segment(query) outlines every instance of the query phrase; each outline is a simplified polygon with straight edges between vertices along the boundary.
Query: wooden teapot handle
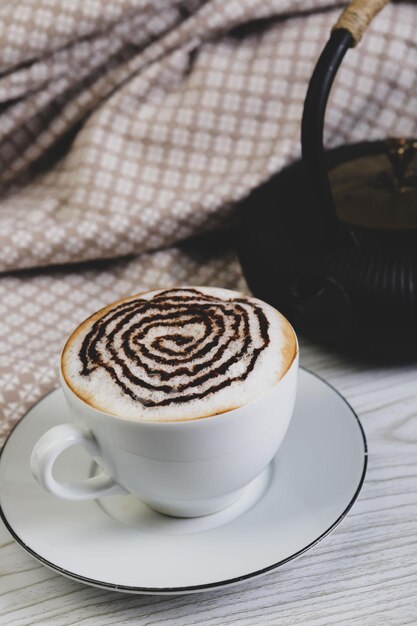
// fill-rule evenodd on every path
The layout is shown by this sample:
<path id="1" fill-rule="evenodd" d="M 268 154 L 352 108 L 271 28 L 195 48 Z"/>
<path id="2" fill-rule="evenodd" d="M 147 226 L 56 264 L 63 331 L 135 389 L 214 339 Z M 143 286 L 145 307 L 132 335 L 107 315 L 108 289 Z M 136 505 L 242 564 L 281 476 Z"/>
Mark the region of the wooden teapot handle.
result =
<path id="1" fill-rule="evenodd" d="M 349 245 L 355 245 L 355 237 L 354 232 L 343 227 L 337 217 L 327 170 L 323 140 L 324 122 L 327 103 L 332 85 L 340 65 L 348 49 L 354 47 L 359 41 L 366 28 L 376 14 L 387 4 L 389 0 L 352 0 L 343 12 L 332 30 L 331 36 L 321 54 L 310 80 L 304 104 L 301 133 L 302 155 L 306 173 L 310 181 L 315 202 L 314 204 L 318 219 L 321 215 L 322 232 L 323 240 L 316 242 L 319 250 L 324 241 L 332 241 L 337 245 L 341 238 Z"/>
<path id="2" fill-rule="evenodd" d="M 388 4 L 389 0 L 352 0 L 342 13 L 333 28 L 333 30 L 344 29 L 350 32 L 354 41 L 353 45 L 356 45 L 360 40 L 367 27 L 376 15 Z"/>

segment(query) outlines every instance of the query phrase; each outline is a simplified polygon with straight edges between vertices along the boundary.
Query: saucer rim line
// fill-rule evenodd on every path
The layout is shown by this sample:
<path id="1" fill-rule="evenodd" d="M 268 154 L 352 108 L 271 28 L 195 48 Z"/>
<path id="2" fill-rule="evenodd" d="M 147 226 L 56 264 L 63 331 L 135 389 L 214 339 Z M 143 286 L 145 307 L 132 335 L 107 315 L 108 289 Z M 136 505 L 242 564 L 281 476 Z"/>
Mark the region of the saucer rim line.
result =
<path id="1" fill-rule="evenodd" d="M 256 578 L 268 573 L 297 558 L 319 543 L 339 525 L 349 512 L 357 499 L 364 483 L 368 464 L 368 448 L 366 436 L 361 422 L 356 412 L 344 396 L 324 378 L 308 369 L 300 366 L 300 369 L 315 377 L 327 386 L 339 396 L 350 410 L 358 425 L 362 438 L 364 449 L 363 467 L 358 486 L 350 501 L 337 519 L 324 532 L 311 542 L 296 552 L 278 562 L 261 569 L 229 579 L 196 585 L 173 587 L 145 587 L 114 584 L 83 576 L 65 569 L 49 561 L 30 548 L 17 534 L 9 523 L 0 502 L 0 516 L 7 529 L 18 544 L 35 559 L 52 570 L 75 581 L 112 591 L 142 594 L 169 595 L 198 592 L 234 585 L 252 578 Z M 12 435 L 19 425 L 36 406 L 51 394 L 60 389 L 60 385 L 52 389 L 35 402 L 17 422 L 9 433 L 0 451 L 0 462 L 3 453 Z"/>

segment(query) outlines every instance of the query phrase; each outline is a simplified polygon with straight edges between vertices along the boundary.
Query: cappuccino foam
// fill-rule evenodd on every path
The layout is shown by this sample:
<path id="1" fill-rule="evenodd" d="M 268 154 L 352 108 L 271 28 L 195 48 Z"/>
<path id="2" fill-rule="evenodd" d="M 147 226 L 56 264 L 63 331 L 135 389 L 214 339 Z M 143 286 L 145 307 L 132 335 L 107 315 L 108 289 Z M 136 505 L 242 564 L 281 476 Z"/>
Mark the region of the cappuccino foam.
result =
<path id="1" fill-rule="evenodd" d="M 77 396 L 96 409 L 126 418 L 165 421 L 197 419 L 238 408 L 259 398 L 273 387 L 284 375 L 295 358 L 297 349 L 295 335 L 288 321 L 274 308 L 260 300 L 226 289 L 207 287 L 181 287 L 142 293 L 111 304 L 84 321 L 71 335 L 62 353 L 62 373 L 68 385 Z"/>

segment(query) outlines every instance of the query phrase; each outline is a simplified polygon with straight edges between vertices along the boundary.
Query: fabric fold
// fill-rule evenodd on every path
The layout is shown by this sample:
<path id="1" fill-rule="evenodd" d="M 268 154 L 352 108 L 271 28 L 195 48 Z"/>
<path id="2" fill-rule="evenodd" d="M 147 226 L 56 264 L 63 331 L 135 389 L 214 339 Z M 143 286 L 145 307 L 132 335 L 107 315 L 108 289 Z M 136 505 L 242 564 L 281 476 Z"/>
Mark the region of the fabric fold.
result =
<path id="1" fill-rule="evenodd" d="M 304 95 L 314 64 L 340 9 L 332 2 L 272 0 L 262 3 L 253 0 L 225 1 L 151 2 L 132 0 L 114 4 L 98 1 L 65 3 L 61 0 L 41 0 L 2 7 L 0 37 L 2 56 L 0 134 L 0 271 L 110 258 L 162 249 L 227 221 L 238 200 L 300 154 L 299 131 Z M 333 93 L 326 129 L 331 143 L 416 131 L 416 73 L 412 51 L 417 22 L 416 9 L 406 2 L 387 7 L 375 21 L 359 47 L 348 55 Z M 406 96 L 411 100 L 402 116 L 398 110 L 397 101 Z"/>

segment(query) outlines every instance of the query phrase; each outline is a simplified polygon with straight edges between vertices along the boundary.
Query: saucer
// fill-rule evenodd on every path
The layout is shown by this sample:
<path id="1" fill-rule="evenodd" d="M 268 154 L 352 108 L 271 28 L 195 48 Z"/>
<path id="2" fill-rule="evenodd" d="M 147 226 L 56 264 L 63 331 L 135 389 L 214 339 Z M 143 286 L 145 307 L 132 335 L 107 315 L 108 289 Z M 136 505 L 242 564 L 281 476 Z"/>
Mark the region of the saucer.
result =
<path id="1" fill-rule="evenodd" d="M 345 399 L 327 383 L 312 373 L 301 369 L 294 415 L 284 442 L 268 468 L 248 486 L 242 497 L 227 509 L 205 517 L 190 519 L 171 518 L 152 511 L 134 495 L 115 496 L 93 501 L 72 502 L 58 499 L 42 489 L 32 476 L 29 465 L 30 452 L 39 436 L 51 427 L 72 420 L 61 390 L 54 390 L 35 405 L 15 427 L 4 446 L 0 460 L 0 513 L 9 531 L 20 545 L 41 563 L 72 579 L 103 588 L 131 593 L 176 594 L 198 592 L 232 585 L 264 574 L 301 555 L 320 541 L 341 522 L 357 498 L 364 480 L 367 463 L 366 439 L 359 420 Z M 74 447 L 63 453 L 56 463 L 56 474 L 62 480 L 80 480 L 95 472 L 91 460 L 81 448 Z"/>

